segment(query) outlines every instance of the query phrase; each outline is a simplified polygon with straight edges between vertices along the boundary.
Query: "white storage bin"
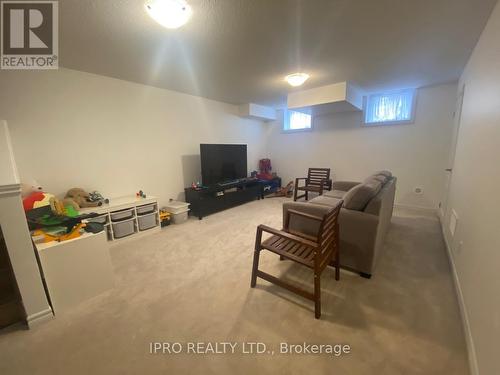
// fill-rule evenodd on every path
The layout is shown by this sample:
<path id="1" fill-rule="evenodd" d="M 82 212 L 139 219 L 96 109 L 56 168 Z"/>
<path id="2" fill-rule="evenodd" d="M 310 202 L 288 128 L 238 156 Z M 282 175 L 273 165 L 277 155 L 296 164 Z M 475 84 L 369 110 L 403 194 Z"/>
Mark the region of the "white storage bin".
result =
<path id="1" fill-rule="evenodd" d="M 120 238 L 133 234 L 135 231 L 135 220 L 136 219 L 132 218 L 127 220 L 115 222 L 112 224 L 113 228 L 114 239 L 115 238 Z"/>
<path id="2" fill-rule="evenodd" d="M 139 230 L 141 231 L 149 229 L 157 226 L 157 212 L 152 212 L 154 213 L 138 216 L 138 222 Z"/>
<path id="3" fill-rule="evenodd" d="M 111 212 L 110 214 L 112 222 L 113 221 L 119 221 L 131 218 L 134 216 L 134 210 L 132 207 L 131 209 L 126 209 L 126 210 Z"/>
<path id="4" fill-rule="evenodd" d="M 163 208 L 168 212 L 174 214 L 176 214 L 186 212 L 189 210 L 189 203 L 177 201 L 171 201 Z"/>
<path id="5" fill-rule="evenodd" d="M 151 213 L 155 211 L 156 211 L 156 204 L 152 204 L 140 206 L 137 207 L 137 214 L 139 215 L 143 215 Z"/>
<path id="6" fill-rule="evenodd" d="M 108 216 L 109 215 L 105 214 L 103 215 L 102 215 L 90 218 L 87 219 L 88 222 L 93 222 L 102 224 L 106 224 L 108 220 Z"/>
<path id="7" fill-rule="evenodd" d="M 188 215 L 189 209 L 185 210 L 185 211 L 177 213 L 172 213 L 172 223 L 175 224 L 180 224 L 186 222 L 188 219 Z"/>

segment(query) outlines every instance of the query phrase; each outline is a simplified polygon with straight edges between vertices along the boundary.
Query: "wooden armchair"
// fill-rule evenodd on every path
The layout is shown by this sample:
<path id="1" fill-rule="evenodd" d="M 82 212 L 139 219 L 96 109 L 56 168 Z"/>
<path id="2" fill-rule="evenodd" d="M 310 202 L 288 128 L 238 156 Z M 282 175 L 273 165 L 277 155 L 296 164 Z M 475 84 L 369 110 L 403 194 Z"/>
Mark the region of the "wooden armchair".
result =
<path id="1" fill-rule="evenodd" d="M 339 280 L 340 275 L 339 234 L 338 216 L 343 202 L 341 199 L 338 204 L 329 210 L 321 217 L 293 210 L 288 210 L 285 216 L 284 230 L 277 230 L 264 225 L 259 225 L 257 229 L 252 272 L 251 283 L 253 289 L 256 285 L 257 276 L 261 278 L 291 291 L 315 302 L 315 317 L 319 320 L 321 313 L 321 297 L 320 280 L 322 271 L 330 264 L 335 266 L 335 279 Z M 288 283 L 258 269 L 261 250 L 267 250 L 280 256 L 280 259 L 288 259 L 313 269 L 314 275 L 314 293 L 310 292 Z M 317 236 L 306 235 L 297 231 L 290 230 L 290 219 L 293 214 L 320 224 Z M 272 235 L 263 241 L 262 236 L 264 232 Z"/>
<path id="2" fill-rule="evenodd" d="M 308 168 L 308 177 L 296 178 L 294 194 L 294 201 L 304 197 L 307 201 L 309 197 L 309 192 L 319 193 L 319 195 L 323 195 L 323 190 L 332 190 L 332 181 L 330 178 L 330 168 Z M 305 185 L 299 186 L 299 180 L 305 180 Z M 298 196 L 298 191 L 303 191 L 306 192 L 302 195 Z"/>

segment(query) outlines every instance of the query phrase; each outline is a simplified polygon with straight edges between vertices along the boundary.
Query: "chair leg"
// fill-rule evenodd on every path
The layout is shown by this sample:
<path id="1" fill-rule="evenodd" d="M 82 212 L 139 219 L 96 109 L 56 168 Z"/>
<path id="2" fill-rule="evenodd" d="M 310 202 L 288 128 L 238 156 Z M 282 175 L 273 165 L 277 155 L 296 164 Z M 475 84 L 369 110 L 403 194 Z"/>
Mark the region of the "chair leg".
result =
<path id="1" fill-rule="evenodd" d="M 280 261 L 284 261 L 285 259 L 281 254 L 279 257 Z"/>
<path id="2" fill-rule="evenodd" d="M 321 295 L 320 278 L 321 274 L 315 274 L 314 277 L 314 290 L 315 310 L 315 319 L 319 319 L 321 315 Z"/>
<path id="3" fill-rule="evenodd" d="M 338 250 L 337 249 L 335 260 L 335 280 L 337 280 L 338 281 L 340 277 L 340 255 Z"/>
<path id="4" fill-rule="evenodd" d="M 305 199 L 307 202 L 309 198 L 308 197 L 308 192 L 306 189 L 305 195 Z"/>
<path id="5" fill-rule="evenodd" d="M 257 248 L 254 252 L 253 265 L 252 269 L 251 282 L 251 288 L 253 288 L 256 286 L 257 274 L 258 267 L 260 255 L 260 250 L 257 250 Z"/>
<path id="6" fill-rule="evenodd" d="M 297 187 L 298 187 L 296 184 L 293 195 L 293 200 L 296 201 L 297 201 L 297 195 L 298 191 Z"/>

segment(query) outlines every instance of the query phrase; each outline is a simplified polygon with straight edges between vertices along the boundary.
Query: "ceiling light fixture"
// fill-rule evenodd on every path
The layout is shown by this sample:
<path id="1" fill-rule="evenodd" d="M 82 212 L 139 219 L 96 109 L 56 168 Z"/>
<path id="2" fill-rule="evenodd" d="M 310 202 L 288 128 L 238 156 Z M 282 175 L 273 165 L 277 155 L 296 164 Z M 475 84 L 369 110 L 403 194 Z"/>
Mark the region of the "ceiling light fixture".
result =
<path id="1" fill-rule="evenodd" d="M 175 29 L 180 27 L 186 23 L 190 18 L 192 14 L 192 9 L 185 0 L 148 0 L 145 5 L 146 10 L 151 17 L 157 22 L 166 28 Z"/>
<path id="2" fill-rule="evenodd" d="M 296 73 L 285 76 L 285 79 L 290 85 L 295 87 L 300 86 L 309 78 L 309 75 L 305 73 Z"/>

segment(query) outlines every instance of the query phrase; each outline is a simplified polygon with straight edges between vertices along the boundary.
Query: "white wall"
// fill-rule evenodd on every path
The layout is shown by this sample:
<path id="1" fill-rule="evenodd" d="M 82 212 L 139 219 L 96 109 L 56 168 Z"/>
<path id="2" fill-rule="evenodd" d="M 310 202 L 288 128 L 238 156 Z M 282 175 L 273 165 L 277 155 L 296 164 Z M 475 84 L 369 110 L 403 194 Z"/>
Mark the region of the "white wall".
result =
<path id="1" fill-rule="evenodd" d="M 450 184 L 449 209 L 443 220 L 443 229 L 450 247 L 458 279 L 459 290 L 462 294 L 468 323 L 477 361 L 477 368 L 473 365 L 473 375 L 500 374 L 500 359 L 498 355 L 498 341 L 500 336 L 500 240 L 498 234 L 500 227 L 499 215 L 500 211 L 500 67 L 500 4 L 497 4 L 462 76 L 459 86 L 465 85 L 465 91 L 454 166 Z M 453 238 L 448 228 L 451 208 L 456 210 L 459 220 Z"/>
<path id="2" fill-rule="evenodd" d="M 362 126 L 363 116 L 360 112 L 335 113 L 314 118 L 314 131 L 288 134 L 282 133 L 282 119 L 274 123 L 268 146 L 274 169 L 287 181 L 306 175 L 308 167 L 330 167 L 334 174 L 334 179 L 360 181 L 376 170 L 389 169 L 398 177 L 397 195 L 396 199 L 399 204 L 429 208 L 437 208 L 442 196 L 443 176 L 449 149 L 455 98 L 457 88 L 456 84 L 447 84 L 418 90 L 416 119 L 414 124 L 388 126 L 366 127 Z M 414 187 L 423 187 L 424 195 L 413 194 Z"/>
<path id="3" fill-rule="evenodd" d="M 71 187 L 81 187 L 88 190 L 99 190 L 104 196 L 111 197 L 134 194 L 141 189 L 147 194 L 158 196 L 163 203 L 178 196 L 193 180 L 200 179 L 199 143 L 248 143 L 248 169 L 257 169 L 257 159 L 268 156 L 265 152 L 265 135 L 268 127 L 259 121 L 239 118 L 237 107 L 193 96 L 72 70 L 62 69 L 58 71 L 0 71 L 0 117 L 8 121 L 20 175 L 22 181 L 36 180 L 49 192 L 62 195 Z"/>

